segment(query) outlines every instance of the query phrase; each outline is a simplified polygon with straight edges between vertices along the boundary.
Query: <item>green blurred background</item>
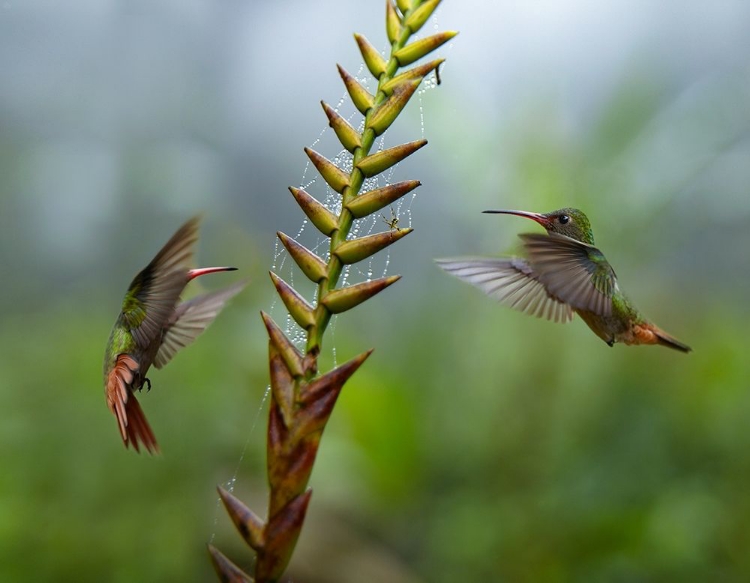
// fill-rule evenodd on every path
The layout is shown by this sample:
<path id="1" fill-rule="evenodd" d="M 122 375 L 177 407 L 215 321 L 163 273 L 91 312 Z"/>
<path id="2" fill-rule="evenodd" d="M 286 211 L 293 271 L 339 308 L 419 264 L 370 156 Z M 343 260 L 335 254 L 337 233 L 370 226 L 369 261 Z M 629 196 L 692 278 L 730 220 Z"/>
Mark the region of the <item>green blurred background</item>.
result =
<path id="1" fill-rule="evenodd" d="M 325 435 L 311 482 L 315 496 L 289 575 L 296 582 L 613 581 L 750 581 L 750 360 L 747 355 L 750 284 L 750 5 L 743 2 L 447 2 L 427 27 L 462 31 L 440 54 L 448 58 L 441 87 L 418 96 L 387 136 L 388 145 L 425 136 L 431 145 L 398 167 L 391 179 L 419 178 L 424 186 L 398 213 L 416 231 L 391 251 L 388 272 L 406 276 L 396 286 L 337 321 L 327 347 L 342 361 L 372 346 L 376 352 L 343 391 Z M 3 276 L 0 331 L 0 581 L 205 581 L 213 579 L 204 545 L 210 540 L 247 569 L 252 560 L 217 503 L 215 484 L 229 486 L 262 515 L 265 505 L 266 340 L 258 312 L 275 304 L 266 272 L 273 263 L 288 277 L 275 254 L 274 231 L 297 234 L 302 217 L 285 188 L 313 180 L 301 147 L 314 143 L 325 126 L 319 99 L 336 104 L 344 93 L 334 63 L 356 72 L 361 66 L 351 32 L 359 31 L 385 50 L 383 2 L 188 0 L 158 2 L 8 0 L 0 6 L 0 260 Z M 695 349 L 687 356 L 657 347 L 607 347 L 579 321 L 562 327 L 504 309 L 433 267 L 434 256 L 513 252 L 517 233 L 537 228 L 519 218 L 482 216 L 484 208 L 520 208 L 542 212 L 563 206 L 582 207 L 592 220 L 598 244 L 616 268 L 622 286 L 646 315 Z M 102 395 L 101 358 L 126 285 L 184 220 L 205 212 L 199 264 L 235 264 L 253 281 L 200 340 L 152 376 L 154 390 L 140 399 L 164 450 L 156 459 L 124 450 Z M 338 152 L 328 131 L 316 148 L 330 157 Z M 216 288 L 233 278 L 217 274 L 193 287 Z"/>

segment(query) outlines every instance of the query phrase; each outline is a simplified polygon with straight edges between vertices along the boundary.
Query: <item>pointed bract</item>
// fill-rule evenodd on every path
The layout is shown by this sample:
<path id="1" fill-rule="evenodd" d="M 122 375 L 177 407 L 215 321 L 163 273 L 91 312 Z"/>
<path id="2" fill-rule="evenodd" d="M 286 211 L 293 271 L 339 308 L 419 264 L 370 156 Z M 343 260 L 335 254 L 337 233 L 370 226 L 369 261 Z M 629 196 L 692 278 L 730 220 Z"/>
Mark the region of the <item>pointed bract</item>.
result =
<path id="1" fill-rule="evenodd" d="M 353 264 L 363 260 L 397 241 L 412 232 L 411 228 L 391 230 L 359 238 L 346 241 L 337 247 L 333 253 L 345 264 Z"/>
<path id="2" fill-rule="evenodd" d="M 261 310 L 261 316 L 266 327 L 270 342 L 271 342 L 282 357 L 288 369 L 294 377 L 301 377 L 303 373 L 302 360 L 302 356 L 293 344 L 288 340 L 283 332 L 268 314 Z"/>
<path id="3" fill-rule="evenodd" d="M 358 110 L 364 115 L 374 106 L 374 96 L 367 91 L 358 81 L 339 65 L 338 70 L 353 103 Z"/>
<path id="4" fill-rule="evenodd" d="M 386 101 L 382 103 L 369 119 L 367 127 L 373 130 L 376 136 L 381 134 L 386 131 L 399 115 L 420 84 L 422 78 L 412 80 L 408 80 L 395 87 L 391 95 Z"/>
<path id="5" fill-rule="evenodd" d="M 267 450 L 268 482 L 274 494 L 269 505 L 269 516 L 272 517 L 292 499 L 300 494 L 304 489 L 309 479 L 319 446 L 321 433 L 310 434 L 301 436 L 297 433 L 295 425 L 294 431 L 287 431 L 277 406 L 272 404 L 269 414 L 269 420 Z"/>
<path id="6" fill-rule="evenodd" d="M 391 0 L 386 0 L 386 29 L 388 40 L 392 44 L 398 40 L 402 32 L 401 20 Z"/>
<path id="7" fill-rule="evenodd" d="M 374 176 L 383 172 L 394 165 L 398 163 L 427 144 L 427 140 L 421 139 L 384 150 L 368 156 L 359 161 L 356 166 L 363 174 L 367 178 Z"/>
<path id="8" fill-rule="evenodd" d="M 279 550 L 274 554 L 276 561 L 270 567 L 267 572 L 263 571 L 257 575 L 265 578 L 262 580 L 276 581 L 281 577 L 290 559 L 301 530 L 312 493 L 309 489 L 292 500 L 274 516 L 270 517 L 267 532 L 267 547 Z"/>
<path id="9" fill-rule="evenodd" d="M 290 237 L 281 232 L 277 232 L 277 235 L 286 249 L 308 279 L 316 283 L 327 277 L 327 266 L 320 257 Z"/>
<path id="10" fill-rule="evenodd" d="M 290 187 L 288 188 L 303 211 L 317 229 L 325 235 L 330 237 L 338 227 L 338 223 L 336 217 L 318 201 L 301 188 Z"/>
<path id="11" fill-rule="evenodd" d="M 425 0 L 419 7 L 415 9 L 405 18 L 404 25 L 409 28 L 412 34 L 417 33 L 429 18 L 442 0 Z"/>
<path id="12" fill-rule="evenodd" d="M 317 378 L 303 387 L 300 393 L 300 399 L 301 403 L 308 405 L 316 401 L 333 387 L 339 386 L 339 390 L 346 382 L 359 368 L 372 353 L 374 349 L 370 349 L 334 369 L 328 373 Z"/>
<path id="13" fill-rule="evenodd" d="M 222 583 L 254 583 L 253 578 L 249 576 L 211 544 L 208 544 L 207 546 L 214 568 Z"/>
<path id="14" fill-rule="evenodd" d="M 401 276 L 390 276 L 373 280 L 331 291 L 323 298 L 321 302 L 329 310 L 335 314 L 341 313 L 350 309 L 368 299 L 399 280 Z"/>
<path id="15" fill-rule="evenodd" d="M 406 66 L 420 59 L 457 35 L 458 31 L 445 31 L 416 41 L 396 51 L 394 55 L 400 66 Z"/>
<path id="16" fill-rule="evenodd" d="M 392 94 L 395 88 L 407 81 L 422 79 L 427 76 L 430 72 L 437 70 L 441 64 L 445 62 L 445 59 L 440 58 L 412 68 L 394 77 L 379 88 L 387 95 Z"/>
<path id="17" fill-rule="evenodd" d="M 378 79 L 386 72 L 386 62 L 375 47 L 361 34 L 353 34 L 357 43 L 365 63 L 369 70 L 376 79 Z"/>
<path id="18" fill-rule="evenodd" d="M 295 428 L 295 434 L 300 437 L 304 437 L 324 429 L 332 412 L 334 406 L 343 386 L 332 382 L 324 390 L 320 390 L 317 394 L 318 398 L 310 403 L 299 416 L 298 422 Z"/>
<path id="19" fill-rule="evenodd" d="M 335 192 L 342 193 L 349 183 L 349 175 L 339 168 L 332 162 L 312 149 L 307 147 L 303 149 L 313 164 L 324 179 Z"/>
<path id="20" fill-rule="evenodd" d="M 283 359 L 272 343 L 269 343 L 269 365 L 272 395 L 279 407 L 284 423 L 287 428 L 292 426 L 294 421 L 295 395 L 295 380 Z"/>
<path id="21" fill-rule="evenodd" d="M 290 314 L 301 328 L 306 329 L 314 325 L 313 307 L 299 294 L 282 279 L 272 272 L 270 272 L 270 276 L 275 287 Z"/>
<path id="22" fill-rule="evenodd" d="M 254 550 L 259 551 L 263 549 L 265 542 L 264 530 L 266 525 L 261 519 L 232 494 L 220 486 L 217 489 L 221 499 L 230 517 L 243 538 Z"/>
<path id="23" fill-rule="evenodd" d="M 373 214 L 392 203 L 421 185 L 421 182 L 417 180 L 408 180 L 388 185 L 384 187 L 361 194 L 346 204 L 347 209 L 351 212 L 354 218 L 361 218 Z"/>
<path id="24" fill-rule="evenodd" d="M 336 135 L 341 143 L 350 153 L 354 153 L 356 149 L 361 147 L 361 138 L 359 133 L 341 116 L 325 102 L 321 101 L 322 106 L 327 117 L 331 128 L 333 128 Z"/>

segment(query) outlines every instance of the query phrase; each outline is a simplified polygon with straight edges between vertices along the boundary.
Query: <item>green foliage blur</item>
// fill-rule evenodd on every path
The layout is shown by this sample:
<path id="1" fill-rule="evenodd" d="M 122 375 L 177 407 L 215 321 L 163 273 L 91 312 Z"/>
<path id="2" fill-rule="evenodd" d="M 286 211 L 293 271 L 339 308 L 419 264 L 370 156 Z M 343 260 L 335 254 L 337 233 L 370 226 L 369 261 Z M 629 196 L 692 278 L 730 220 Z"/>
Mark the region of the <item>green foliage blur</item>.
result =
<path id="1" fill-rule="evenodd" d="M 591 12 L 587 3 L 572 3 L 565 17 L 549 2 L 530 8 L 447 0 L 438 11 L 440 27 L 462 31 L 449 49 L 441 87 L 424 93 L 392 131 L 389 144 L 425 135 L 431 145 L 398 168 L 393 180 L 417 178 L 424 184 L 407 211 L 415 232 L 391 249 L 389 271 L 405 278 L 377 298 L 337 319 L 325 341 L 339 363 L 373 346 L 376 351 L 344 389 L 327 428 L 312 477 L 313 499 L 288 579 L 297 582 L 387 581 L 391 582 L 750 581 L 750 360 L 747 355 L 750 285 L 750 163 L 750 55 L 745 4 L 703 4 L 678 14 L 623 2 Z M 355 44 L 341 45 L 356 30 L 381 46 L 382 3 L 366 8 L 291 1 L 288 7 L 214 5 L 198 1 L 152 9 L 117 1 L 93 11 L 75 3 L 63 13 L 11 2 L 0 8 L 0 63 L 14 81 L 0 92 L 0 262 L 4 277 L 0 324 L 0 581 L 212 581 L 205 544 L 210 541 L 247 570 L 253 559 L 217 503 L 216 484 L 227 487 L 264 515 L 267 340 L 257 311 L 269 309 L 280 324 L 285 320 L 266 273 L 271 266 L 290 277 L 273 247 L 276 229 L 294 236 L 302 220 L 285 187 L 309 180 L 301 151 L 326 125 L 317 100 L 336 101 L 343 91 L 333 63 L 357 69 Z M 516 234 L 538 229 L 520 218 L 480 215 L 485 208 L 518 208 L 543 212 L 565 206 L 581 207 L 591 219 L 597 243 L 616 269 L 622 288 L 647 317 L 695 349 L 687 356 L 659 347 L 608 347 L 577 320 L 563 327 L 505 309 L 431 265 L 437 256 L 505 254 L 516 250 Z M 235 264 L 252 281 L 199 340 L 151 376 L 153 391 L 138 396 L 163 451 L 157 458 L 125 451 L 103 397 L 101 362 L 107 337 L 128 283 L 184 220 L 201 211 L 205 217 L 199 264 Z M 270 29 L 310 41 L 305 51 L 285 46 L 257 54 Z M 217 274 L 190 286 L 215 290 L 237 274 Z M 309 19 L 320 11 L 336 16 L 312 30 Z M 299 91 L 283 84 L 296 66 Z M 328 157 L 337 153 L 330 141 L 320 148 Z"/>

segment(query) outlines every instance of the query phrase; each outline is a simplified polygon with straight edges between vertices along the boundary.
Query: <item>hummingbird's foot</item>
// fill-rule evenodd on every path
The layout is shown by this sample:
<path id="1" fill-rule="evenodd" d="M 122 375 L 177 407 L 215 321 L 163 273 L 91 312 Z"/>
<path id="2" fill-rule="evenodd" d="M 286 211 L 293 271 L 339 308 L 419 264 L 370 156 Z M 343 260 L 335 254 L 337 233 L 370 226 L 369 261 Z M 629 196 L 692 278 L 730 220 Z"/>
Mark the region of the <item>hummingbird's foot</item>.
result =
<path id="1" fill-rule="evenodd" d="M 146 378 L 145 377 L 143 383 L 141 386 L 139 390 L 139 393 L 142 389 L 144 384 L 147 384 L 147 392 L 150 392 L 151 388 L 151 384 L 150 379 Z"/>
<path id="2" fill-rule="evenodd" d="M 613 347 L 615 343 L 615 341 L 616 340 L 612 339 L 608 341 L 606 341 L 606 343 L 609 347 Z"/>

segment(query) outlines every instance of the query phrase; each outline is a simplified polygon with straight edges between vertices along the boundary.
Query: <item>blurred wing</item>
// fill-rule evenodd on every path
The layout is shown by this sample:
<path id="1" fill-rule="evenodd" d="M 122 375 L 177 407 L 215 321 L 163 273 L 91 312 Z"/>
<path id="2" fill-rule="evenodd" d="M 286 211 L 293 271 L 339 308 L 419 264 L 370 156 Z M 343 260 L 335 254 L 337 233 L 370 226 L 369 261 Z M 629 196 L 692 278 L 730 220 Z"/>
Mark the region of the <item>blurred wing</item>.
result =
<path id="1" fill-rule="evenodd" d="M 154 361 L 154 366 L 159 369 L 166 365 L 178 351 L 192 342 L 200 335 L 215 318 L 222 309 L 227 301 L 237 294 L 246 286 L 247 282 L 243 281 L 223 289 L 200 296 L 179 304 L 173 314 L 171 322 L 167 325 L 163 339 Z"/>
<path id="2" fill-rule="evenodd" d="M 447 272 L 477 287 L 494 299 L 505 305 L 525 313 L 557 322 L 567 322 L 573 318 L 573 310 L 561 300 L 549 293 L 526 261 L 518 258 L 459 258 L 457 259 L 440 259 L 435 262 Z"/>
<path id="3" fill-rule="evenodd" d="M 162 329 L 169 320 L 181 293 L 188 281 L 187 274 L 193 254 L 193 248 L 198 238 L 199 217 L 195 217 L 183 225 L 164 246 L 150 263 L 134 278 L 124 299 L 122 314 L 124 320 L 130 329 L 139 347 L 145 348 L 160 334 Z"/>
<path id="4" fill-rule="evenodd" d="M 596 248 L 568 237 L 552 233 L 548 235 L 526 234 L 521 235 L 529 260 L 529 264 L 540 281 L 551 294 L 575 308 L 589 311 L 602 316 L 610 316 L 612 312 L 612 296 L 617 289 L 616 275 L 602 253 Z"/>

